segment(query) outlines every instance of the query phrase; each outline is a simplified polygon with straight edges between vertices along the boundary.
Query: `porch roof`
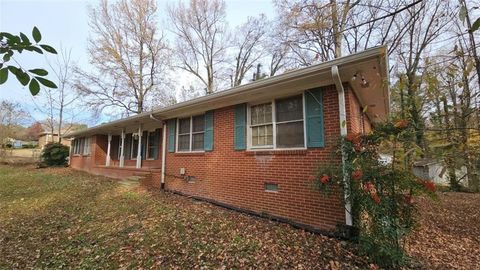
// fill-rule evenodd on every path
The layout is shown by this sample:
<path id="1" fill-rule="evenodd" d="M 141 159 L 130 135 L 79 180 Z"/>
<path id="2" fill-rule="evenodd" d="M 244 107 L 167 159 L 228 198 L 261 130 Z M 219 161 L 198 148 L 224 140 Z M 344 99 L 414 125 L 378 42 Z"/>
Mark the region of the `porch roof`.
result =
<path id="1" fill-rule="evenodd" d="M 366 113 L 372 122 L 376 123 L 386 120 L 389 112 L 388 65 L 387 51 L 386 46 L 379 46 L 361 52 L 285 73 L 221 91 L 202 97 L 146 112 L 126 118 L 113 121 L 86 129 L 70 133 L 67 137 L 74 137 L 98 134 L 118 134 L 123 128 L 128 132 L 135 131 L 141 123 L 146 130 L 160 127 L 163 121 L 167 119 L 186 116 L 210 110 L 242 103 L 265 100 L 300 93 L 305 90 L 334 84 L 331 71 L 332 66 L 337 66 L 343 83 L 349 83 L 357 97 L 362 107 L 368 107 Z"/>

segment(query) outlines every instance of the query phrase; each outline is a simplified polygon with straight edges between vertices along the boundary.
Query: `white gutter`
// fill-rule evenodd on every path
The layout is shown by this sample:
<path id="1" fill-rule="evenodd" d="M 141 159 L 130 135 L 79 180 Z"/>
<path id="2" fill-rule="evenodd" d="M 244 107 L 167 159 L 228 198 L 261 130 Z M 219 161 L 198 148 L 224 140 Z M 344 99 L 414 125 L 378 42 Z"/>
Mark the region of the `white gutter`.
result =
<path id="1" fill-rule="evenodd" d="M 103 128 L 113 127 L 116 125 L 123 125 L 128 121 L 132 121 L 151 118 L 156 115 L 157 117 L 167 113 L 173 113 L 178 110 L 182 109 L 187 110 L 194 106 L 198 106 L 210 102 L 217 101 L 217 104 L 222 104 L 222 98 L 233 98 L 247 93 L 250 91 L 290 81 L 295 79 L 299 79 L 310 75 L 314 76 L 320 72 L 324 72 L 328 73 L 330 68 L 333 66 L 341 66 L 358 62 L 377 57 L 383 54 L 386 50 L 384 46 L 380 46 L 365 50 L 362 52 L 342 57 L 329 61 L 292 71 L 287 72 L 282 74 L 243 85 L 237 86 L 227 90 L 221 91 L 205 96 L 172 105 L 167 107 L 161 108 L 148 112 L 141 113 L 127 118 L 117 120 L 79 131 L 71 132 L 68 136 L 74 136 L 88 133 L 92 133 Z"/>
<path id="2" fill-rule="evenodd" d="M 336 88 L 338 93 L 339 107 L 340 129 L 340 134 L 342 138 L 342 144 L 348 131 L 347 130 L 346 108 L 345 101 L 345 93 L 344 89 L 339 73 L 338 66 L 334 65 L 331 68 L 332 77 L 335 83 Z M 351 203 L 348 197 L 347 192 L 344 192 L 345 206 L 345 214 L 346 226 L 353 226 L 351 211 Z M 342 146 L 342 169 L 344 185 L 346 191 L 349 190 L 348 177 L 346 173 L 346 155 Z"/>
<path id="3" fill-rule="evenodd" d="M 167 126 L 164 122 L 163 126 L 162 145 L 162 158 L 161 173 L 162 171 L 161 178 L 161 189 L 164 189 L 165 183 L 165 179 L 166 171 L 165 173 L 166 163 L 166 134 L 167 136 L 166 130 Z"/>

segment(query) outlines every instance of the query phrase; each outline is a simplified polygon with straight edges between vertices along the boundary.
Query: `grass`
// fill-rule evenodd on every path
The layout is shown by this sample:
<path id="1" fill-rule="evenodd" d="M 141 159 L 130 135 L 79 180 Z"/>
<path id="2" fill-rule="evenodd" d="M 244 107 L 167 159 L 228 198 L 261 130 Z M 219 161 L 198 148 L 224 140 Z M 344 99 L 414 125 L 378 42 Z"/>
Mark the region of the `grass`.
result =
<path id="1" fill-rule="evenodd" d="M 356 269 L 368 267 L 366 260 L 357 256 L 345 242 L 295 229 L 287 225 L 249 216 L 172 194 L 160 192 L 145 192 L 123 185 L 117 181 L 73 171 L 67 168 L 49 169 L 37 169 L 26 167 L 0 166 L 0 268 L 11 269 L 39 268 L 44 269 L 72 268 L 91 269 L 104 269 L 171 268 L 175 269 L 218 268 L 310 269 L 315 268 Z"/>

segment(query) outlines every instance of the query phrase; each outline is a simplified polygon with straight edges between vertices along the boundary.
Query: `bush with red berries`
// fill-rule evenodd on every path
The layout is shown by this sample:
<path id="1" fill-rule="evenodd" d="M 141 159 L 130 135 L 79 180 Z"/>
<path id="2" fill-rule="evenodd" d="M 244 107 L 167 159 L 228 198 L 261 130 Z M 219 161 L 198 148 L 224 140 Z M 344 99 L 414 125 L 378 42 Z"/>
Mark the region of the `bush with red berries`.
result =
<path id="1" fill-rule="evenodd" d="M 343 138 L 338 149 L 335 153 L 337 157 L 343 153 L 346 164 L 342 166 L 340 161 L 320 165 L 313 184 L 326 195 L 330 195 L 331 191 L 341 189 L 346 195 L 346 199 L 352 204 L 351 211 L 354 229 L 358 234 L 355 239 L 359 245 L 359 250 L 369 256 L 374 262 L 383 267 L 391 268 L 400 267 L 408 261 L 403 246 L 405 237 L 411 230 L 415 223 L 415 210 L 414 197 L 423 194 L 434 196 L 436 188 L 433 182 L 416 178 L 405 166 L 399 166 L 399 153 L 395 153 L 395 149 L 400 149 L 411 137 L 410 135 L 414 130 L 405 119 L 394 122 L 390 122 L 376 127 L 375 131 L 367 135 L 351 134 Z M 381 161 L 379 153 L 379 145 L 388 140 L 393 146 L 393 160 L 388 163 Z"/>

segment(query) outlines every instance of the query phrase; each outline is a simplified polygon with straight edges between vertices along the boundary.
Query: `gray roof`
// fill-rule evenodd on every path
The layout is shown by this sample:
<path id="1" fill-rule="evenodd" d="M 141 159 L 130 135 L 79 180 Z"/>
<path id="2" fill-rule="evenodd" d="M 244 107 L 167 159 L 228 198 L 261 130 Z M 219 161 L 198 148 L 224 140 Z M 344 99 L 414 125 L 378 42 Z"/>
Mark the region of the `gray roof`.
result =
<path id="1" fill-rule="evenodd" d="M 367 114 L 373 123 L 385 120 L 389 112 L 388 69 L 387 51 L 385 46 L 379 46 L 357 53 L 292 71 L 279 75 L 238 86 L 194 99 L 169 106 L 142 113 L 129 117 L 113 121 L 86 129 L 72 132 L 67 137 L 72 137 L 99 134 L 116 133 L 125 128 L 131 131 L 140 124 L 152 127 L 160 127 L 163 120 L 190 115 L 200 112 L 252 101 L 257 99 L 266 98 L 273 95 L 277 96 L 286 95 L 313 88 L 334 84 L 331 73 L 331 68 L 337 65 L 343 82 L 349 82 L 361 104 L 369 107 Z M 369 80 L 368 86 L 360 85 L 360 80 L 352 80 L 359 72 Z"/>

